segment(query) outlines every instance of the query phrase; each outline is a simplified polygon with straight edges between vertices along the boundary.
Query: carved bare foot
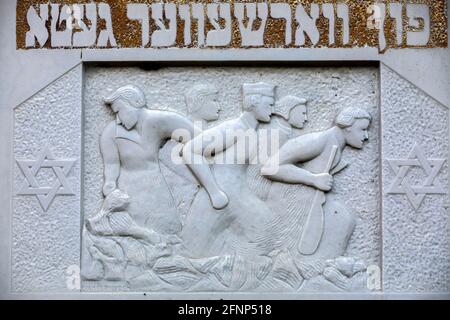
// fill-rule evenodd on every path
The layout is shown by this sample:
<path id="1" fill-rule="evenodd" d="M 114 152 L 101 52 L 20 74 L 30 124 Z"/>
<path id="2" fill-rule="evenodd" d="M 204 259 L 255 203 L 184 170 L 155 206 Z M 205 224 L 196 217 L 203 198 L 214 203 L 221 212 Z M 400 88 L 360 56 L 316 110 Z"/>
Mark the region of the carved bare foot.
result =
<path id="1" fill-rule="evenodd" d="M 213 193 L 209 194 L 212 205 L 215 209 L 219 210 L 224 208 L 228 205 L 229 201 L 228 197 L 223 191 L 219 190 L 218 191 Z"/>

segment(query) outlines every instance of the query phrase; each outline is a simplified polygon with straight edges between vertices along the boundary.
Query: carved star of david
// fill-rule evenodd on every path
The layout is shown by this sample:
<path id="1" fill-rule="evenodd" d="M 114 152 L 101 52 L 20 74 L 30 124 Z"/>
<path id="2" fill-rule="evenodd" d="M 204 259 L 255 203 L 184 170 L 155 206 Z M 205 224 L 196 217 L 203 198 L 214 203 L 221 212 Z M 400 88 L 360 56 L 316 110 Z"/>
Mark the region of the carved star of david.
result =
<path id="1" fill-rule="evenodd" d="M 68 182 L 67 177 L 76 160 L 74 159 L 67 159 L 55 160 L 49 146 L 47 144 L 41 151 L 37 160 L 16 160 L 18 165 L 25 177 L 25 179 L 20 189 L 17 193 L 19 195 L 35 195 L 44 211 L 47 211 L 50 205 L 56 196 L 57 195 L 74 195 L 74 194 Z M 38 173 L 41 168 L 51 168 L 56 177 L 56 179 L 48 186 L 40 186 L 36 178 Z"/>
<path id="2" fill-rule="evenodd" d="M 396 176 L 387 193 L 390 194 L 405 194 L 416 211 L 419 207 L 427 194 L 447 194 L 446 190 L 440 185 L 436 178 L 442 167 L 446 159 L 432 159 L 426 158 L 419 145 L 416 143 L 406 159 L 386 159 L 396 174 Z M 411 185 L 406 178 L 411 167 L 421 167 L 427 175 L 427 176 L 421 185 Z"/>

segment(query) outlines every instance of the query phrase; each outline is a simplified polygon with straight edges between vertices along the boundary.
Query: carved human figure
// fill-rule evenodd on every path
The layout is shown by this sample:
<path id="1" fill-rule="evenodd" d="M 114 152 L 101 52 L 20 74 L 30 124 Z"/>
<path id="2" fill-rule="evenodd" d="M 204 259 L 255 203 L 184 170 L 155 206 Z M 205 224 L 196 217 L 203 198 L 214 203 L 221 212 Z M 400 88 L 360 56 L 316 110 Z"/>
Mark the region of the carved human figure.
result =
<path id="1" fill-rule="evenodd" d="M 276 146 L 277 150 L 271 150 L 269 147 L 264 150 L 258 145 L 259 150 L 258 155 L 261 155 L 265 152 L 268 157 L 272 156 L 275 152 L 278 152 L 278 148 L 284 144 L 293 135 L 293 128 L 299 129 L 303 128 L 308 119 L 307 112 L 306 100 L 292 95 L 288 95 L 275 102 L 274 110 L 269 123 L 260 125 L 259 131 L 266 141 L 266 146 Z M 263 164 L 260 159 L 255 159 L 248 168 L 247 173 L 247 179 L 250 190 L 256 194 L 261 199 L 265 201 L 267 198 L 271 183 L 271 181 L 260 175 L 260 171 Z M 279 139 L 275 145 L 271 143 L 270 139 Z M 275 132 L 277 134 L 271 134 Z"/>
<path id="2" fill-rule="evenodd" d="M 181 129 L 187 130 L 193 136 L 196 131 L 192 122 L 179 114 L 172 112 L 147 109 L 145 96 L 139 88 L 128 84 L 118 89 L 111 95 L 105 98 L 105 103 L 110 105 L 117 118 L 108 124 L 100 136 L 100 147 L 104 165 L 104 183 L 103 192 L 106 196 L 117 188 L 129 195 L 130 201 L 128 212 L 137 225 L 150 228 L 159 233 L 166 234 L 177 234 L 181 229 L 181 222 L 170 192 L 165 180 L 161 173 L 158 158 L 159 150 L 166 141 L 172 138 L 185 143 L 188 138 L 174 134 Z M 216 185 L 208 165 L 199 165 L 198 169 L 202 170 L 203 180 L 212 205 L 216 207 L 222 207 L 227 200 L 223 193 Z"/>
<path id="3" fill-rule="evenodd" d="M 252 240 L 260 230 L 266 217 L 271 214 L 264 203 L 248 189 L 245 177 L 251 150 L 239 150 L 245 153 L 243 164 L 223 164 L 217 163 L 212 166 L 216 181 L 228 196 L 230 200 L 229 205 L 222 210 L 217 210 L 211 207 L 207 201 L 207 195 L 203 189 L 198 192 L 193 202 L 181 234 L 186 255 L 198 258 L 232 253 L 251 254 Z M 263 83 L 243 84 L 243 112 L 238 118 L 226 121 L 205 131 L 187 143 L 183 149 L 183 156 L 192 169 L 200 163 L 204 163 L 210 160 L 215 160 L 220 155 L 222 159 L 231 159 L 227 156 L 236 152 L 236 148 L 248 135 L 235 135 L 236 132 L 256 133 L 259 123 L 269 122 L 274 102 L 274 86 Z M 200 182 L 204 179 L 197 175 Z M 202 171 L 197 169 L 197 173 Z"/>
<path id="4" fill-rule="evenodd" d="M 217 88 L 213 85 L 207 84 L 198 84 L 189 88 L 185 94 L 185 100 L 188 112 L 187 116 L 198 128 L 203 129 L 207 128 L 209 122 L 212 122 L 218 120 L 220 109 L 220 105 L 217 100 L 218 92 Z M 173 157 L 178 157 L 183 145 L 177 141 L 171 140 L 166 143 L 160 150 L 160 159 L 163 164 L 175 174 L 192 183 L 198 183 L 190 170 L 183 164 L 181 159 L 173 159 Z"/>
<path id="5" fill-rule="evenodd" d="M 188 114 L 190 118 L 194 121 L 201 121 L 205 126 L 208 122 L 218 120 L 219 117 L 220 107 L 219 103 L 217 101 L 218 96 L 218 92 L 217 88 L 213 85 L 203 84 L 195 85 L 188 90 L 185 95 L 185 99 L 188 110 Z"/>
<path id="6" fill-rule="evenodd" d="M 368 139 L 368 128 L 372 119 L 369 113 L 359 108 L 346 108 L 339 113 L 335 121 L 336 125 L 327 130 L 303 135 L 289 140 L 281 147 L 279 153 L 270 159 L 261 169 L 261 174 L 274 182 L 271 186 L 267 201 L 269 206 L 275 214 L 275 219 L 266 227 L 266 234 L 273 236 L 260 241 L 270 241 L 275 248 L 287 248 L 294 254 L 298 255 L 303 252 L 299 249 L 301 236 L 308 231 L 306 225 L 312 212 L 313 203 L 318 199 L 316 189 L 320 192 L 327 192 L 332 189 L 333 179 L 332 175 L 344 169 L 347 165 L 341 161 L 342 152 L 347 145 L 359 149 L 363 147 L 364 141 Z M 321 234 L 313 234 L 313 239 L 316 235 L 322 242 L 316 251 L 313 247 L 314 258 L 335 258 L 343 254 L 355 223 L 353 215 L 337 202 L 331 200 L 328 195 L 326 200 L 320 201 L 316 209 L 324 211 L 325 223 L 325 232 L 323 227 L 315 230 Z"/>
<path id="7" fill-rule="evenodd" d="M 193 175 L 190 169 L 184 164 L 180 154 L 183 144 L 174 140 L 170 140 L 160 149 L 159 156 L 162 166 L 162 170 L 170 188 L 175 202 L 178 206 L 182 217 L 185 216 L 194 197 L 198 189 L 198 181 Z M 218 90 L 213 84 L 197 84 L 188 89 L 184 96 L 186 105 L 188 112 L 187 117 L 195 124 L 197 128 L 206 129 L 209 123 L 213 122 L 219 118 L 220 105 L 217 100 L 218 96 Z"/>

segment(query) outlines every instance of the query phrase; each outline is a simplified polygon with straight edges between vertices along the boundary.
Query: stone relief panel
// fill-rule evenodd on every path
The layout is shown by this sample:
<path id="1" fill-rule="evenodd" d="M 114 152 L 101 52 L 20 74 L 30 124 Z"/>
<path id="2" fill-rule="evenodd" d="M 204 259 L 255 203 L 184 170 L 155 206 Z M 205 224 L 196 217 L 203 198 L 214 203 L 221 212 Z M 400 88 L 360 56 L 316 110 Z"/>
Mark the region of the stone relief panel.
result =
<path id="1" fill-rule="evenodd" d="M 392 292 L 447 292 L 450 288 L 450 270 L 449 205 L 448 201 L 449 183 L 448 161 L 449 153 L 449 116 L 448 109 L 433 99 L 389 68 L 381 65 L 381 89 L 383 93 L 381 103 L 383 130 L 382 170 L 383 174 L 383 278 L 384 290 Z"/>
<path id="2" fill-rule="evenodd" d="M 13 151 L 14 157 L 12 213 L 11 275 L 12 292 L 71 292 L 67 286 L 67 270 L 73 268 L 79 272 L 80 250 L 81 174 L 82 80 L 82 68 L 80 64 L 68 72 L 32 97 L 15 108 L 14 113 L 14 130 Z"/>
<path id="3" fill-rule="evenodd" d="M 81 270 L 83 291 L 119 290 L 132 291 L 230 291 L 252 292 L 367 291 L 367 267 L 380 264 L 380 246 L 379 143 L 378 70 L 373 68 L 165 68 L 154 70 L 91 67 L 86 70 L 84 93 L 84 148 L 82 257 Z"/>

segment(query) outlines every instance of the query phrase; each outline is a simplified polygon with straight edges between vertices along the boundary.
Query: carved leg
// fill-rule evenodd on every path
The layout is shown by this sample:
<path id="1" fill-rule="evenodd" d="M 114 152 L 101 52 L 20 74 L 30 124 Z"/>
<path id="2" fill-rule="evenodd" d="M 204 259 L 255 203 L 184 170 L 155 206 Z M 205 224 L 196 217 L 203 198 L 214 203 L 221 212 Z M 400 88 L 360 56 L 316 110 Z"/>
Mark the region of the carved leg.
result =
<path id="1" fill-rule="evenodd" d="M 210 168 L 208 164 L 189 164 L 188 166 L 194 174 L 199 182 L 205 189 L 208 194 L 211 203 L 214 208 L 218 210 L 225 208 L 228 204 L 229 200 L 226 194 L 220 189 L 215 180 Z"/>

